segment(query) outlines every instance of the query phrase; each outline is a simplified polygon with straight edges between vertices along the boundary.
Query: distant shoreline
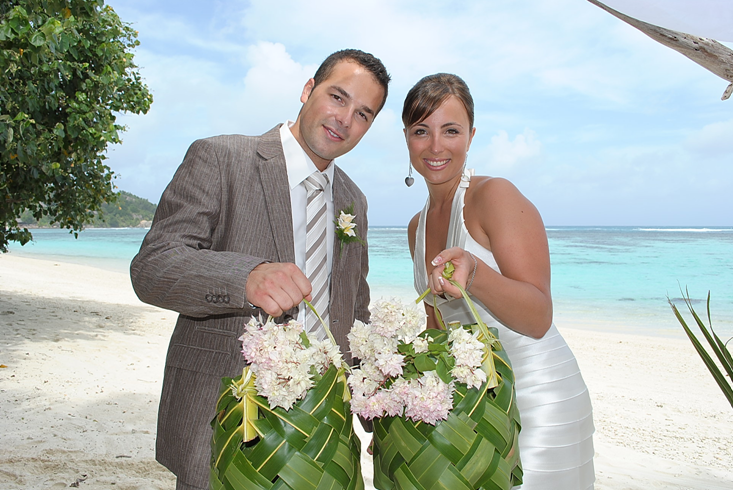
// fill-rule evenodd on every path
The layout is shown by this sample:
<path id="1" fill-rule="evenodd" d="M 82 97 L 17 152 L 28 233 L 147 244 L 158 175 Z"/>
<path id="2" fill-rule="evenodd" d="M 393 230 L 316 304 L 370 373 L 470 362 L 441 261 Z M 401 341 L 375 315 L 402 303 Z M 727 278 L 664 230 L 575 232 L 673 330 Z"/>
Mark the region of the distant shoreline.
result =
<path id="1" fill-rule="evenodd" d="M 118 227 L 112 226 L 86 226 L 81 230 L 79 231 L 80 233 L 86 230 L 91 229 L 138 229 L 145 228 L 149 229 L 152 225 L 152 221 L 148 220 L 142 220 L 139 225 L 135 226 Z M 74 230 L 67 228 L 59 226 L 46 226 L 35 224 L 29 224 L 19 223 L 19 226 L 26 228 L 30 230 L 33 229 L 68 230 L 69 233 L 73 233 Z"/>

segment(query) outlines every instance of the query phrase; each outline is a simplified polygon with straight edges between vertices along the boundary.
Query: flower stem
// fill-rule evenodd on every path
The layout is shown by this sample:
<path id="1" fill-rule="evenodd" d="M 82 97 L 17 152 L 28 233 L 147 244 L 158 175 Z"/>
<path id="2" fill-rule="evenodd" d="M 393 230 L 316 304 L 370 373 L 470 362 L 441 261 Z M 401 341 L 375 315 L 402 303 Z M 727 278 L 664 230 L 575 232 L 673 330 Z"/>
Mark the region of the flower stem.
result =
<path id="1" fill-rule="evenodd" d="M 498 381 L 497 374 L 493 360 L 493 351 L 491 348 L 492 344 L 498 340 L 489 330 L 487 325 L 482 320 L 473 302 L 466 291 L 462 286 L 452 279 L 455 268 L 449 260 L 445 265 L 442 275 L 446 279 L 454 286 L 458 288 L 469 307 L 476 321 L 480 334 L 483 338 L 488 350 L 488 355 L 484 362 L 483 367 L 487 373 L 489 384 L 488 388 L 492 388 L 498 385 Z M 428 288 L 415 302 L 418 303 L 431 291 Z M 434 305 L 439 323 L 443 324 L 438 308 Z"/>
<path id="2" fill-rule="evenodd" d="M 304 299 L 303 300 L 310 309 L 317 317 L 323 326 L 326 332 L 328 337 L 335 346 L 338 346 L 328 326 L 314 307 L 308 300 Z"/>

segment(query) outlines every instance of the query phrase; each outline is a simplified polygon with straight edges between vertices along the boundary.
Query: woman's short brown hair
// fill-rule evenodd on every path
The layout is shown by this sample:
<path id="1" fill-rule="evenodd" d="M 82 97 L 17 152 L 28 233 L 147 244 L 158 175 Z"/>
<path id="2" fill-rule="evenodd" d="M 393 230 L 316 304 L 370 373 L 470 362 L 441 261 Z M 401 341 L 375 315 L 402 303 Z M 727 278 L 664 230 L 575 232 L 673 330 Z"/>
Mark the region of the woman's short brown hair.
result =
<path id="1" fill-rule="evenodd" d="M 463 104 L 467 112 L 471 130 L 474 123 L 474 103 L 468 87 L 464 81 L 456 75 L 445 73 L 439 73 L 426 76 L 416 83 L 409 91 L 404 102 L 402 116 L 403 125 L 407 128 L 424 120 L 437 110 L 444 101 L 451 95 L 456 96 Z"/>

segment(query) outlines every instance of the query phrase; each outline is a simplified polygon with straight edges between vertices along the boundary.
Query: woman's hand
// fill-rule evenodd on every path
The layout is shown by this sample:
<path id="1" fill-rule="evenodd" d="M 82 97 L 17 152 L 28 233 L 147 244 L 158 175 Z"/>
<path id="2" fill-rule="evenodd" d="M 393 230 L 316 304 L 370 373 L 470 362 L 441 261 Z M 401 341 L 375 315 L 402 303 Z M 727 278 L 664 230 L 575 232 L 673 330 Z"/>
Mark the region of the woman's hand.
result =
<path id="1" fill-rule="evenodd" d="M 451 279 L 465 289 L 469 288 L 479 266 L 479 260 L 475 258 L 472 254 L 459 247 L 454 247 L 443 251 L 436 256 L 432 261 L 432 265 L 435 266 L 429 277 L 429 285 L 433 294 L 443 296 L 447 294 L 455 298 L 463 297 L 460 289 L 451 284 L 448 280 L 443 277 L 443 272 L 445 268 L 445 264 L 450 261 L 455 268 Z"/>

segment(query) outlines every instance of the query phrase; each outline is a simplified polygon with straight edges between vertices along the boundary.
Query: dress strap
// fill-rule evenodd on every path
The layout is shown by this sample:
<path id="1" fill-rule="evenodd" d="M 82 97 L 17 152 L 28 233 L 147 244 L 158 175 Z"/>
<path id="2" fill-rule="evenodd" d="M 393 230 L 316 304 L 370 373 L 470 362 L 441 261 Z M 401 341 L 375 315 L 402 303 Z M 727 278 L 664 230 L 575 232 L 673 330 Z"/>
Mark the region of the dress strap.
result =
<path id="1" fill-rule="evenodd" d="M 464 169 L 459 186 L 455 193 L 452 205 L 451 215 L 446 244 L 446 248 L 456 247 L 465 248 L 466 234 L 463 230 L 465 225 L 464 224 L 463 212 L 465 191 L 469 186 L 471 178 L 474 174 L 474 169 Z"/>
<path id="2" fill-rule="evenodd" d="M 430 200 L 429 195 L 426 202 L 418 218 L 418 224 L 416 232 L 416 238 L 413 262 L 414 288 L 418 295 L 422 294 L 427 287 L 428 282 L 425 258 L 425 246 L 426 239 L 425 235 L 426 221 L 426 216 L 429 208 Z M 431 304 L 433 300 L 431 293 L 426 300 Z"/>

